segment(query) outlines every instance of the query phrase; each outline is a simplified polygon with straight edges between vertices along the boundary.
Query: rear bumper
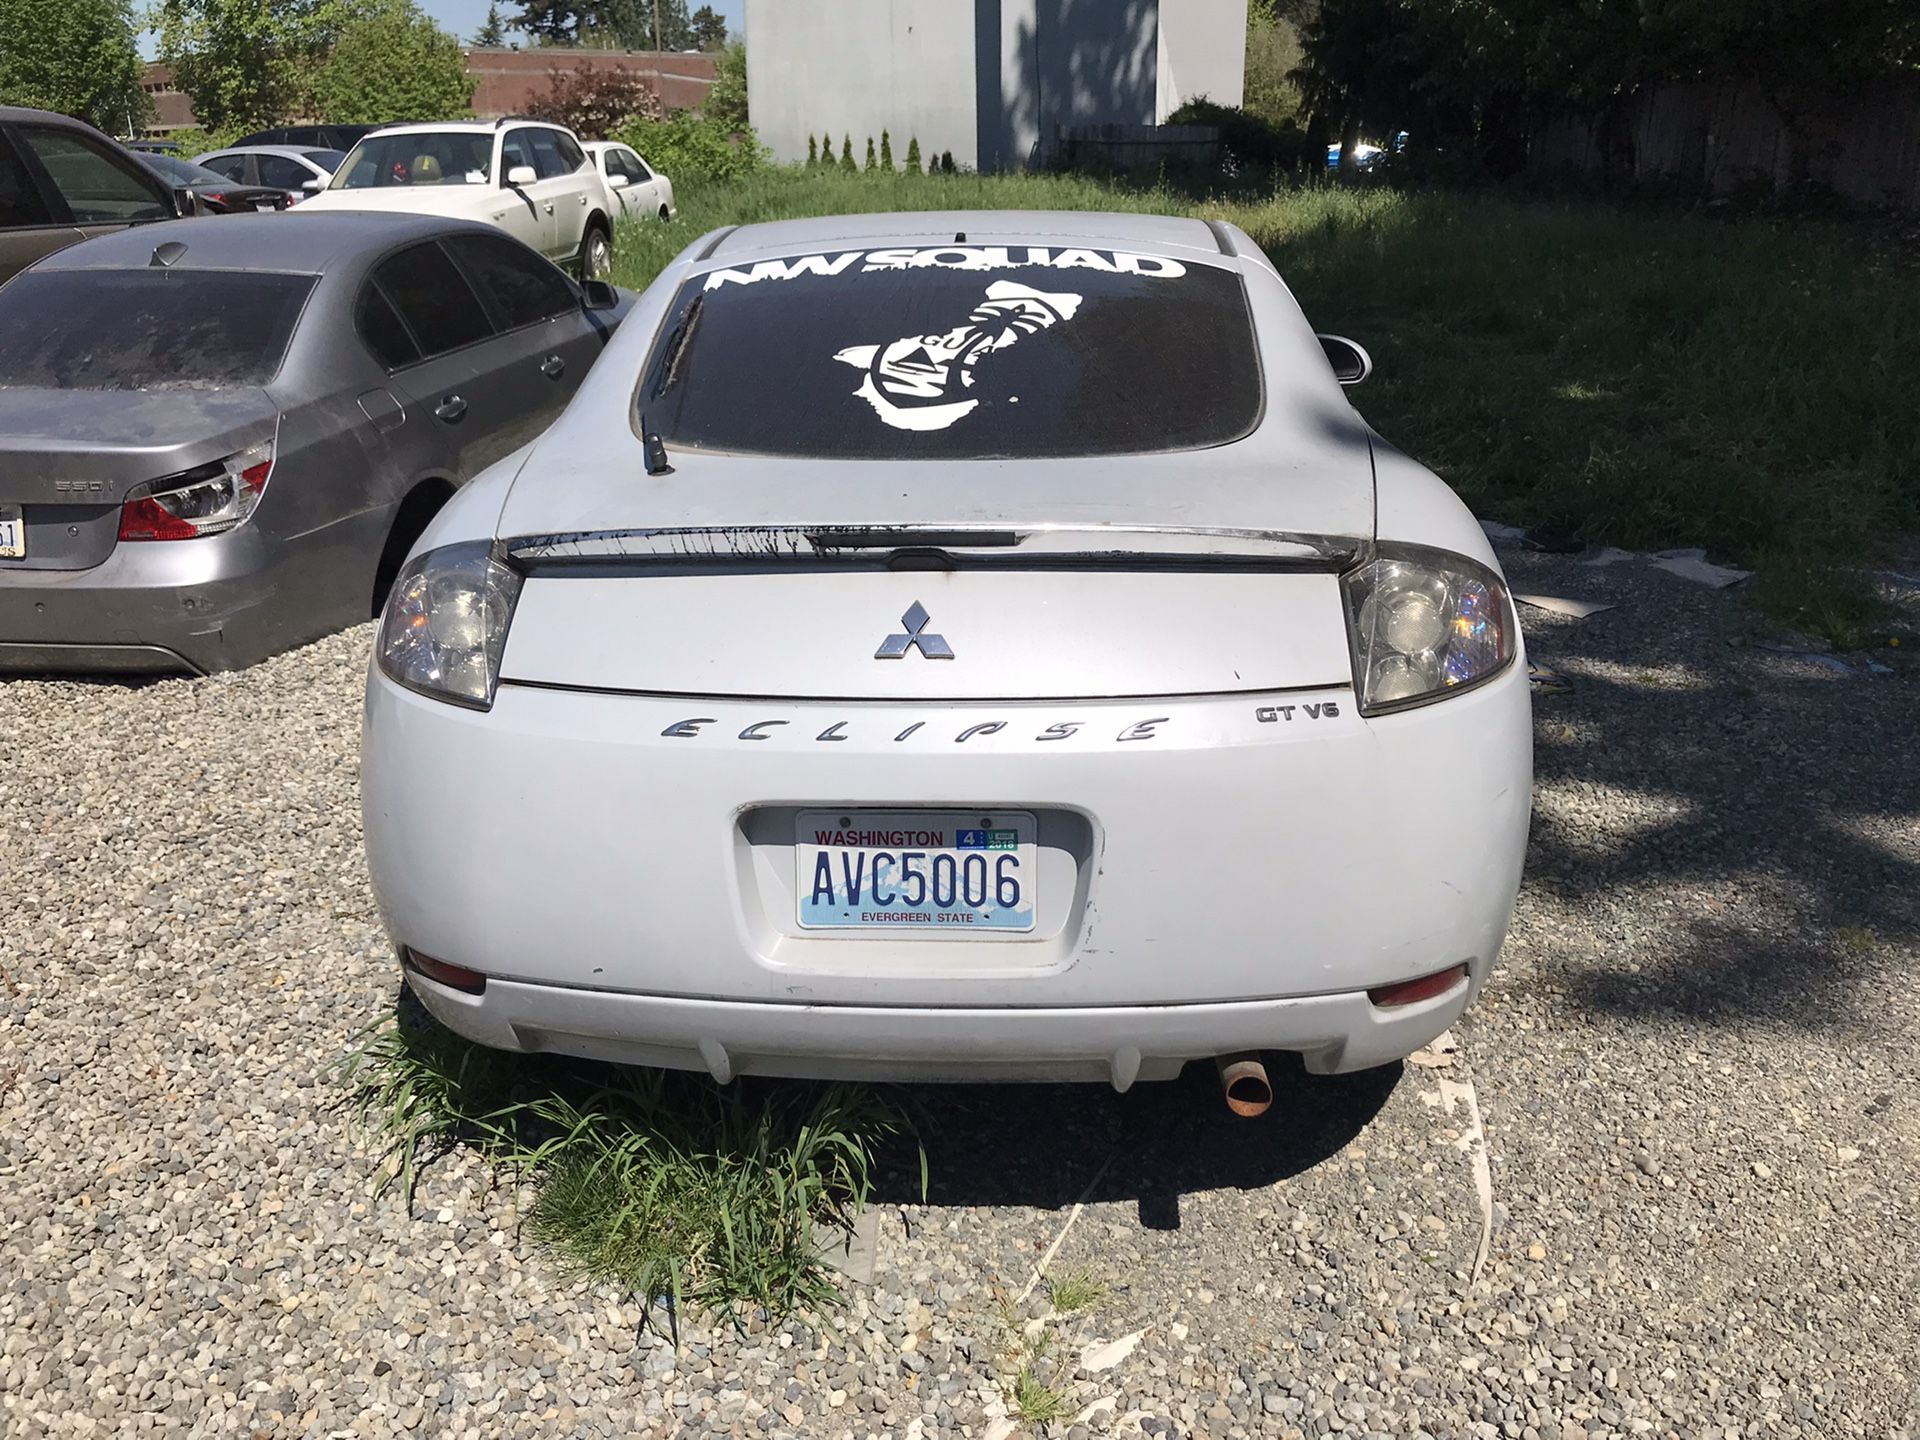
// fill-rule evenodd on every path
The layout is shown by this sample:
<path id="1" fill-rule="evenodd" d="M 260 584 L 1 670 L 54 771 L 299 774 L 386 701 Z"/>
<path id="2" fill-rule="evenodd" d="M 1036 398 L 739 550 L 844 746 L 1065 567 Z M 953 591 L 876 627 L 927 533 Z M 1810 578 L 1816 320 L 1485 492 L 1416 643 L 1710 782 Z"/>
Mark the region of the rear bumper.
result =
<path id="1" fill-rule="evenodd" d="M 367 850 L 376 895 L 394 943 L 491 977 L 478 1000 L 412 977 L 435 1014 L 483 1043 L 742 1072 L 947 1078 L 1120 1077 L 1132 1051 L 1148 1077 L 1193 1058 L 1248 1048 L 1300 1050 L 1317 1069 L 1355 1069 L 1408 1054 L 1459 1015 L 1498 957 L 1517 889 L 1530 812 L 1531 726 L 1523 664 L 1479 690 L 1374 722 L 1356 716 L 1348 690 L 1058 704 L 756 702 L 502 687 L 492 712 L 460 710 L 369 678 L 362 780 Z M 927 938 L 802 931 L 794 921 L 793 814 L 812 807 L 1025 809 L 1039 816 L 1041 883 L 1035 930 L 1018 936 Z M 1470 968 L 1465 987 L 1402 1011 L 1375 1011 L 1364 992 L 1459 964 Z M 1080 727 L 1066 740 L 1046 733 L 1066 721 Z"/>
<path id="2" fill-rule="evenodd" d="M 762 1004 L 614 993 L 491 980 L 479 996 L 455 991 L 408 970 L 407 981 L 429 1011 L 451 1030 L 496 1049 L 569 1054 L 621 1063 L 706 1071 L 723 1084 L 738 1075 L 928 1082 L 967 1081 L 1105 1081 L 1124 1091 L 1137 1080 L 1170 1080 L 1190 1061 L 1250 1050 L 1297 1051 L 1313 1073 L 1342 1073 L 1394 1062 L 1432 1040 L 1457 1019 L 1469 1003 L 1469 985 L 1418 1004 L 1386 1010 L 1373 1007 L 1364 992 L 1223 1004 L 1029 1009 L 997 1008 L 911 1008 Z"/>
<path id="3" fill-rule="evenodd" d="M 0 570 L 0 674 L 116 674 L 207 673 L 239 668 L 368 616 L 372 572 L 385 531 L 385 512 L 373 511 L 288 541 L 248 525 L 227 534 L 189 541 L 119 544 L 100 565 L 78 570 Z"/>

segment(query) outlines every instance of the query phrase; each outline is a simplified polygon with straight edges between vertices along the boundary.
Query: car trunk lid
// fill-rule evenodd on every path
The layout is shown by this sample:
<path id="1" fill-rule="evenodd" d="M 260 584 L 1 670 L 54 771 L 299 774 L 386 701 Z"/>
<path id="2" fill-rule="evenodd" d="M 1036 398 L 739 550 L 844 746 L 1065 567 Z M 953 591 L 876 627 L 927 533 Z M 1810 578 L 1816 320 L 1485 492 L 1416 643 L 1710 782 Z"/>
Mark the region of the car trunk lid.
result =
<path id="1" fill-rule="evenodd" d="M 913 467 L 676 454 L 672 476 L 595 467 L 591 455 L 542 445 L 539 480 L 514 487 L 499 524 L 505 547 L 527 576 L 502 663 L 506 682 L 656 693 L 941 701 L 1197 694 L 1342 684 L 1351 676 L 1337 575 L 1372 536 L 1372 470 L 1363 434 L 1276 455 L 1249 442 L 1208 454 L 1017 462 L 932 462 Z"/>
<path id="2" fill-rule="evenodd" d="M 180 474 L 227 457 L 273 435 L 278 408 L 265 390 L 250 387 L 193 391 L 52 390 L 33 387 L 0 387 L 0 509 L 18 509 L 24 522 L 26 556 L 0 561 L 0 575 L 7 569 L 85 569 L 103 562 L 116 544 L 121 503 L 134 486 Z"/>

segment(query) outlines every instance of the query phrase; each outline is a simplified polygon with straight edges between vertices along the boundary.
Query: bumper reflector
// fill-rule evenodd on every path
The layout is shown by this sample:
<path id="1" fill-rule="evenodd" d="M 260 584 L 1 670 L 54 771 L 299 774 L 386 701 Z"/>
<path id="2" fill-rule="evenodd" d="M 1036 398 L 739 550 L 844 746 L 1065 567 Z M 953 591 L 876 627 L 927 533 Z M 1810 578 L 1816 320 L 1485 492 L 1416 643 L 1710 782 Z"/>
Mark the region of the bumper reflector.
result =
<path id="1" fill-rule="evenodd" d="M 475 971 L 435 959 L 409 949 L 402 949 L 403 963 L 420 974 L 440 984 L 462 992 L 477 995 L 485 992 L 486 977 Z"/>
<path id="2" fill-rule="evenodd" d="M 1402 982 L 1370 989 L 1367 993 L 1370 1001 L 1376 1008 L 1393 1008 L 1412 1004 L 1439 996 L 1465 980 L 1467 972 L 1466 964 L 1458 964 L 1440 972 Z"/>

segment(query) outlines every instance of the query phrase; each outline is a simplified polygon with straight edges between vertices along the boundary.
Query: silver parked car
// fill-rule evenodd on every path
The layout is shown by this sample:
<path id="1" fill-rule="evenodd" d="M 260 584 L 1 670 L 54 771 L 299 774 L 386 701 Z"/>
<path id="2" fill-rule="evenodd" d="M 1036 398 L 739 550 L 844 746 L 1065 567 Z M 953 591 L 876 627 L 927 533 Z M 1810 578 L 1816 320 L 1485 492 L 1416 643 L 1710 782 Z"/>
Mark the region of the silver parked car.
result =
<path id="1" fill-rule="evenodd" d="M 458 485 L 538 435 L 567 402 L 621 315 L 624 302 L 609 285 L 577 286 L 548 261 L 489 225 L 402 215 L 340 214 L 297 221 L 269 215 L 184 221 L 112 235 L 63 250 L 0 287 L 0 672 L 211 671 L 234 668 L 370 617 L 418 534 Z"/>
<path id="2" fill-rule="evenodd" d="M 1371 368 L 1359 345 L 1315 331 L 1266 255 L 1231 224 L 1145 215 L 976 211 L 816 218 L 719 230 L 691 244 L 656 280 L 564 415 L 525 455 L 478 478 L 435 519 L 393 585 L 367 687 L 361 785 L 369 873 L 410 987 L 443 1024 L 483 1045 L 739 1075 L 947 1080 L 1105 1080 L 1120 1090 L 1213 1058 L 1232 1107 L 1255 1114 L 1273 1095 L 1256 1051 L 1296 1051 L 1316 1073 L 1396 1062 L 1455 1024 L 1492 972 L 1512 913 L 1528 836 L 1532 733 L 1524 644 L 1497 560 L 1469 509 L 1441 480 L 1375 434 L 1344 396 Z"/>

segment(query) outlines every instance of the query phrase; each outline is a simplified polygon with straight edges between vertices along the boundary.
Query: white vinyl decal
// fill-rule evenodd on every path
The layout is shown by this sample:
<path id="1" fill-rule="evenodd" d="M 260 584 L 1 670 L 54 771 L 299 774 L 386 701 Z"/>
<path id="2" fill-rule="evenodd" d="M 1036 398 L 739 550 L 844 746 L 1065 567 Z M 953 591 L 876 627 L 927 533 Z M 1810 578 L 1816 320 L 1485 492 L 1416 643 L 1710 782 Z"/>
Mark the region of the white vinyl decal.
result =
<path id="1" fill-rule="evenodd" d="M 984 357 L 1012 346 L 1022 337 L 1071 319 L 1084 300 L 1080 294 L 1045 292 L 1004 279 L 987 285 L 984 300 L 972 310 L 966 323 L 941 334 L 906 336 L 887 343 L 849 347 L 836 353 L 834 359 L 864 371 L 856 394 L 868 402 L 883 422 L 899 430 L 930 431 L 948 428 L 979 405 L 979 399 L 965 394 L 977 384 L 976 367 Z"/>
<path id="2" fill-rule="evenodd" d="M 857 274 L 931 268 L 975 271 L 1032 267 L 1063 269 L 1083 268 L 1110 274 L 1127 274 L 1153 278 L 1177 278 L 1187 274 L 1183 263 L 1160 255 L 1072 248 L 1057 250 L 1041 247 L 973 247 L 957 245 L 932 249 L 897 249 L 812 255 L 755 262 L 749 269 L 723 268 L 707 274 L 702 288 L 711 291 L 730 285 L 745 285 L 767 280 L 792 280 L 807 276 L 833 277 L 849 271 L 859 261 Z"/>

